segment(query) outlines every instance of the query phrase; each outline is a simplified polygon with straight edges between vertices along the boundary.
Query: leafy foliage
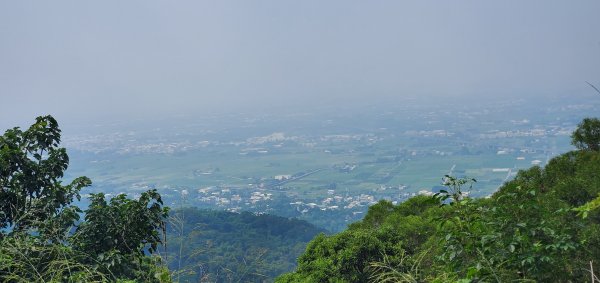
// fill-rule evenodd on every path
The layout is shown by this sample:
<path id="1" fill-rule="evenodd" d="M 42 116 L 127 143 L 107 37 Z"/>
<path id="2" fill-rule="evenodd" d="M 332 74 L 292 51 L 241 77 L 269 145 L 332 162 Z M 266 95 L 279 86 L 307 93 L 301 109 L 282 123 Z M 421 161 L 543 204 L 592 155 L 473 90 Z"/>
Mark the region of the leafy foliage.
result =
<path id="1" fill-rule="evenodd" d="M 600 194 L 599 196 L 592 200 L 579 207 L 575 208 L 573 208 L 573 210 L 579 212 L 579 213 L 583 218 L 587 218 L 588 214 L 592 211 L 597 209 L 600 208 Z"/>
<path id="2" fill-rule="evenodd" d="M 8 129 L 0 139 L 0 238 L 8 231 L 24 231 L 32 227 L 48 228 L 49 225 L 40 225 L 41 223 L 52 222 L 51 226 L 63 230 L 69 228 L 69 224 L 78 219 L 79 208 L 70 204 L 75 199 L 80 199 L 79 193 L 80 189 L 90 185 L 91 181 L 85 177 L 77 178 L 67 185 L 63 185 L 59 179 L 63 177 L 63 173 L 67 168 L 69 160 L 65 149 L 58 147 L 60 140 L 60 130 L 55 119 L 51 116 L 37 117 L 35 122 L 27 131 L 22 131 L 18 128 Z M 50 233 L 54 236 L 65 236 L 58 234 Z"/>
<path id="3" fill-rule="evenodd" d="M 160 196 L 154 189 L 141 194 L 138 200 L 127 199 L 123 194 L 117 196 L 107 202 L 103 193 L 92 194 L 90 207 L 85 211 L 85 221 L 80 224 L 72 238 L 73 245 L 79 251 L 85 252 L 105 266 L 109 268 L 114 275 L 130 278 L 139 278 L 144 275 L 144 268 L 140 267 L 139 260 L 146 259 L 144 254 L 156 252 L 161 240 L 159 231 L 164 230 L 164 221 L 168 213 L 168 208 L 162 207 L 162 201 Z"/>
<path id="4" fill-rule="evenodd" d="M 596 151 L 600 151 L 600 119 L 594 118 L 585 118 L 578 126 L 578 127 L 572 135 L 572 144 L 579 149 L 584 149 Z"/>
<path id="5" fill-rule="evenodd" d="M 430 213 L 431 210 L 439 207 L 438 203 L 429 197 L 418 196 L 411 199 L 397 206 L 393 206 L 390 202 L 382 201 L 370 208 L 364 220 L 350 225 L 348 230 L 332 236 L 320 235 L 310 242 L 305 252 L 299 259 L 296 272 L 283 275 L 277 279 L 277 282 L 367 282 L 377 268 L 371 263 L 378 262 L 384 262 L 398 272 L 407 272 L 415 269 L 414 262 L 411 256 L 417 253 L 415 249 L 423 245 L 435 230 L 435 225 L 429 220 L 433 217 Z"/>
<path id="6" fill-rule="evenodd" d="M 124 254 L 131 254 L 135 253 L 144 254 L 144 250 L 148 245 L 148 251 L 152 253 L 157 250 L 157 246 L 161 241 L 158 230 L 163 228 L 163 219 L 167 217 L 168 209 L 161 207 L 162 203 L 161 196 L 154 190 L 142 193 L 139 200 L 128 199 L 122 194 L 112 198 L 108 204 L 103 193 L 92 194 L 90 207 L 86 210 L 85 221 L 79 225 L 76 235 L 78 248 L 97 254 L 105 253 L 112 250 L 116 250 Z"/>
<path id="7" fill-rule="evenodd" d="M 92 183 L 86 176 L 77 178 L 67 185 L 63 185 L 61 180 L 69 162 L 65 148 L 60 148 L 60 130 L 55 119 L 51 116 L 37 117 L 36 122 L 26 131 L 15 128 L 8 130 L 0 138 L 0 282 L 75 282 L 136 280 L 145 282 L 160 281 L 169 281 L 168 272 L 157 264 L 160 258 L 145 256 L 154 252 L 161 241 L 158 230 L 164 227 L 164 220 L 169 209 L 163 207 L 160 195 L 154 191 L 145 192 L 138 200 L 128 199 L 123 195 L 114 198 L 107 203 L 103 194 L 92 195 L 92 204 L 85 212 L 85 221 L 77 223 L 83 211 L 72 203 L 80 198 L 79 191 Z"/>

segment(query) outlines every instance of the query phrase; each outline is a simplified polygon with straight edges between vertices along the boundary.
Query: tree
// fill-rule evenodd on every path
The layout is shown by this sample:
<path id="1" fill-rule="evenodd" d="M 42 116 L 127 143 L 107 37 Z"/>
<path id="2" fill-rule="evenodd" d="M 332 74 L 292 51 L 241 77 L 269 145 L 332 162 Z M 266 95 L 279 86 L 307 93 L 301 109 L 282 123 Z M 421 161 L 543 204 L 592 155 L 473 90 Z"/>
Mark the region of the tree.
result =
<path id="1" fill-rule="evenodd" d="M 586 150 L 596 151 L 600 151 L 600 120 L 596 118 L 585 118 L 578 126 L 571 136 L 572 140 L 572 144 L 579 149 Z"/>
<path id="2" fill-rule="evenodd" d="M 103 194 L 92 195 L 92 204 L 85 212 L 85 221 L 76 223 L 82 210 L 72 203 L 80 198 L 80 190 L 92 183 L 87 177 L 79 177 L 67 185 L 63 185 L 61 180 L 70 160 L 65 149 L 60 147 L 61 132 L 55 119 L 50 116 L 36 117 L 36 122 L 24 132 L 17 127 L 6 131 L 0 138 L 0 282 L 76 282 L 134 280 L 141 282 L 169 281 L 167 269 L 157 266 L 158 257 L 153 258 L 145 255 L 154 253 L 161 242 L 159 230 L 164 231 L 164 223 L 168 210 L 163 204 L 159 194 L 154 190 L 146 192 L 136 201 L 120 195 L 107 202 Z"/>
<path id="3" fill-rule="evenodd" d="M 61 179 L 68 165 L 69 160 L 65 149 L 59 147 L 61 132 L 55 119 L 50 116 L 36 117 L 36 122 L 24 132 L 17 127 L 7 130 L 4 135 L 0 137 L 0 238 L 10 231 L 23 231 L 36 226 L 49 227 L 48 223 L 54 223 L 66 229 L 78 218 L 79 208 L 71 204 L 75 198 L 80 199 L 79 191 L 84 187 L 89 186 L 92 182 L 86 177 L 77 178 L 67 185 L 63 185 Z"/>
<path id="4" fill-rule="evenodd" d="M 145 255 L 155 253 L 162 241 L 159 231 L 165 232 L 165 220 L 168 214 L 168 208 L 162 206 L 163 202 L 160 195 L 154 189 L 141 194 L 140 198 L 136 200 L 127 198 L 123 193 L 107 201 L 103 193 L 92 194 L 90 207 L 85 211 L 85 221 L 80 224 L 71 240 L 75 249 L 90 256 L 86 263 L 91 265 L 98 264 L 118 278 L 136 278 L 146 282 L 153 279 L 155 273 L 161 270 L 155 270 L 155 262 Z"/>

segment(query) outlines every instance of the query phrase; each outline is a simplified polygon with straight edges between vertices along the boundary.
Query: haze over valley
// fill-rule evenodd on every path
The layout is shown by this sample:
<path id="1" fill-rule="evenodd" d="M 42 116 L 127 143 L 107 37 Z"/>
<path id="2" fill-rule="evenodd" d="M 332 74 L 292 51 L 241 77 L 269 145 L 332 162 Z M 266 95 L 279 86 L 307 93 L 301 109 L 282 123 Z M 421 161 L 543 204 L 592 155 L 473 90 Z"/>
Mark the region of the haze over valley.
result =
<path id="1" fill-rule="evenodd" d="M 257 112 L 212 116 L 182 116 L 169 120 L 124 121 L 116 124 L 92 125 L 75 134 L 75 130 L 65 133 L 64 144 L 70 149 L 71 161 L 68 176 L 88 176 L 95 181 L 89 192 L 126 193 L 134 194 L 156 187 L 172 207 L 187 205 L 233 211 L 250 211 L 304 219 L 331 231 L 341 231 L 349 223 L 361 219 L 369 206 L 382 199 L 398 203 L 416 195 L 430 195 L 439 191 L 444 175 L 467 176 L 478 180 L 469 193 L 475 197 L 486 197 L 517 174 L 518 170 L 537 165 L 542 166 L 552 157 L 573 149 L 569 136 L 582 117 L 599 112 L 600 100 L 593 96 L 565 98 L 550 98 L 543 101 L 514 100 L 462 101 L 442 101 L 434 104 L 413 99 L 398 105 L 373 105 L 322 108 L 318 109 L 277 109 L 271 112 Z"/>
<path id="2" fill-rule="evenodd" d="M 591 282 L 596 282 L 600 255 L 600 118 L 600 0 L 414 1 L 274 1 L 116 0 L 94 1 L 0 1 L 0 179 L 0 282 L 279 282 Z"/>

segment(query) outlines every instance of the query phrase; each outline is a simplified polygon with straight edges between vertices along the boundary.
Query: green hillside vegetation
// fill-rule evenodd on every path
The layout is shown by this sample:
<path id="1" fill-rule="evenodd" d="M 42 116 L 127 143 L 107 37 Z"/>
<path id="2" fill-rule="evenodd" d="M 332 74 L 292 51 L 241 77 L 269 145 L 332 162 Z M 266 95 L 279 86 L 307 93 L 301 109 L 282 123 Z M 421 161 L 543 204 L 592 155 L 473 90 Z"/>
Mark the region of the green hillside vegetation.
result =
<path id="1" fill-rule="evenodd" d="M 160 232 L 163 228 L 168 209 L 163 207 L 160 195 L 154 190 L 145 192 L 136 200 L 120 195 L 109 200 L 101 193 L 91 195 L 89 207 L 84 211 L 72 204 L 75 199 L 80 200 L 80 189 L 92 184 L 87 177 L 80 177 L 65 186 L 61 180 L 69 162 L 65 149 L 59 147 L 61 135 L 56 120 L 50 116 L 37 118 L 35 123 L 25 132 L 18 128 L 8 129 L 0 139 L 0 282 L 106 282 L 111 281 L 170 282 L 168 270 L 160 265 L 160 258 L 151 256 L 161 244 Z M 84 220 L 79 219 L 81 214 L 85 215 Z"/>
<path id="2" fill-rule="evenodd" d="M 305 252 L 299 259 L 296 271 L 280 276 L 275 282 L 521 282 L 591 282 L 590 266 L 600 261 L 600 181 L 600 121 L 596 119 L 585 119 L 572 136 L 573 143 L 578 149 L 553 158 L 544 168 L 536 167 L 520 171 L 514 180 L 507 182 L 489 198 L 472 199 L 464 194 L 476 180 L 445 177 L 446 189 L 434 197 L 418 196 L 398 205 L 383 201 L 371 207 L 362 221 L 351 224 L 347 230 L 332 236 L 319 235 L 310 242 Z"/>
<path id="3" fill-rule="evenodd" d="M 166 254 L 169 259 L 169 269 L 173 271 L 173 278 L 181 282 L 272 282 L 276 276 L 294 270 L 297 258 L 304 250 L 308 242 L 318 234 L 324 231 L 302 220 L 292 219 L 269 215 L 256 215 L 247 212 L 235 213 L 223 211 L 201 210 L 194 208 L 187 208 L 172 212 L 167 231 L 169 246 Z"/>

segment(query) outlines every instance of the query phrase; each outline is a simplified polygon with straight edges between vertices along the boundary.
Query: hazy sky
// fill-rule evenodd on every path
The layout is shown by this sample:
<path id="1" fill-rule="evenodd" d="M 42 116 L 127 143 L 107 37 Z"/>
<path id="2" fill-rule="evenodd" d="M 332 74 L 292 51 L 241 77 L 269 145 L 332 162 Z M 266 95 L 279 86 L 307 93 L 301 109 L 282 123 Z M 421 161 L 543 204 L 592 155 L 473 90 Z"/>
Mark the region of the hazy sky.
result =
<path id="1" fill-rule="evenodd" d="M 399 100 L 407 96 L 433 97 L 440 96 L 468 97 L 579 94 L 591 91 L 584 81 L 600 84 L 600 1 L 286 1 L 4 1 L 0 2 L 0 126 L 27 125 L 35 116 L 48 113 L 69 122 L 82 116 L 89 120 L 115 119 L 130 117 L 171 115 L 178 112 L 250 111 L 289 104 L 307 106 L 344 101 L 367 101 L 373 99 Z"/>

